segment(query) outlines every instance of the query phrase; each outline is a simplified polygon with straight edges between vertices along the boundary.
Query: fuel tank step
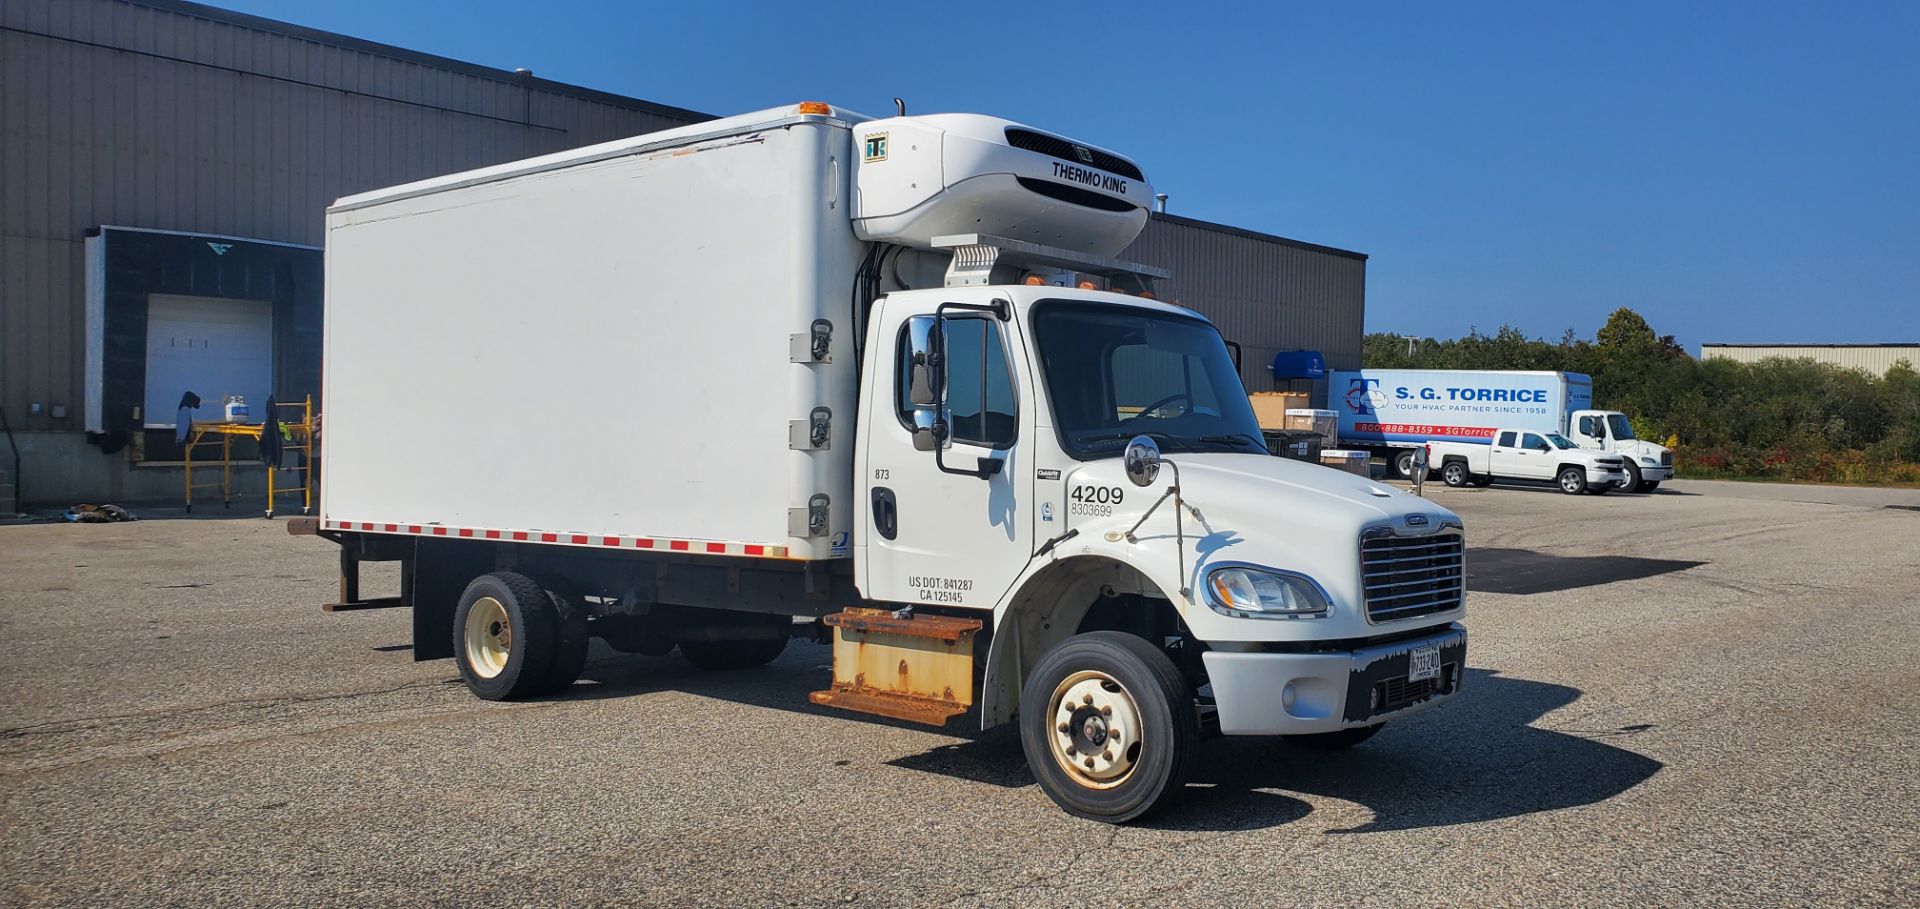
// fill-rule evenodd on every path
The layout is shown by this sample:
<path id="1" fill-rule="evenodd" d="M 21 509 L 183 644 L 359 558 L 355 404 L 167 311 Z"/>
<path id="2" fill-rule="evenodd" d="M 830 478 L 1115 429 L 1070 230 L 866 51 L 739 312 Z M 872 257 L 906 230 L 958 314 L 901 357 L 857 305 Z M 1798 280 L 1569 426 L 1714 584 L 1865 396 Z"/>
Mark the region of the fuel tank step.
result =
<path id="1" fill-rule="evenodd" d="M 978 620 L 935 615 L 901 615 L 885 609 L 851 608 L 824 617 L 821 622 L 834 629 L 832 688 L 809 694 L 813 703 L 937 726 L 967 711 L 973 703 L 974 638 L 984 624 Z"/>

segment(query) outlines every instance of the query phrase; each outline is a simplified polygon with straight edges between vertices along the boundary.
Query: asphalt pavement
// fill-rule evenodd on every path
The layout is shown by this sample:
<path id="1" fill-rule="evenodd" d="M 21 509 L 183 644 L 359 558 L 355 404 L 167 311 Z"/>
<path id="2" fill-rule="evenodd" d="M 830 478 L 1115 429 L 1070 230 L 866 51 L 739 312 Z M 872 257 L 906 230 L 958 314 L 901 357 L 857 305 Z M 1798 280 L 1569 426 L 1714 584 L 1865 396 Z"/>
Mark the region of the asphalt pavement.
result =
<path id="1" fill-rule="evenodd" d="M 584 682 L 560 697 L 508 705 L 472 699 L 447 661 L 412 663 L 407 615 L 397 610 L 327 616 L 316 605 L 334 597 L 334 547 L 286 535 L 281 521 L 201 517 L 110 525 L 0 526 L 0 905 L 251 906 L 485 905 L 764 906 L 1917 906 L 1920 890 L 1920 492 L 1675 481 L 1654 494 L 1567 497 L 1541 488 L 1428 489 L 1468 520 L 1471 651 L 1464 695 L 1338 755 L 1300 750 L 1274 740 L 1214 739 L 1184 805 L 1143 825 L 1111 828 L 1061 814 L 1032 782 L 1013 734 L 930 730 L 812 707 L 805 694 L 826 684 L 828 649 L 798 642 L 767 669 L 707 675 L 675 656 L 650 660 L 596 648 Z"/>

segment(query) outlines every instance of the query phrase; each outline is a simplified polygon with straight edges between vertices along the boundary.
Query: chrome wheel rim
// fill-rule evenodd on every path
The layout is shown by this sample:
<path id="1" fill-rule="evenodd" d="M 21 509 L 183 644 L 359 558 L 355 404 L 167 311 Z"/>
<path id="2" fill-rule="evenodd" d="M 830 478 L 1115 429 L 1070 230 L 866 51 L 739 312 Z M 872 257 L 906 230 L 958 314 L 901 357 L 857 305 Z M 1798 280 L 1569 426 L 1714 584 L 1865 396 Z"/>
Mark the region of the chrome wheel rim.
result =
<path id="1" fill-rule="evenodd" d="M 1142 724 L 1137 704 L 1124 687 L 1110 675 L 1096 670 L 1083 670 L 1069 675 L 1058 684 L 1050 701 L 1048 742 L 1054 759 L 1075 783 L 1092 789 L 1107 789 L 1122 784 L 1130 775 L 1142 753 Z"/>
<path id="2" fill-rule="evenodd" d="M 1561 482 L 1562 489 L 1570 493 L 1578 490 L 1580 486 L 1580 478 L 1570 472 L 1562 475 Z"/>
<path id="3" fill-rule="evenodd" d="M 470 607 L 465 626 L 465 648 L 468 665 L 480 677 L 490 679 L 496 677 L 503 672 L 511 655 L 512 635 L 508 614 L 502 603 L 493 597 L 482 597 Z"/>

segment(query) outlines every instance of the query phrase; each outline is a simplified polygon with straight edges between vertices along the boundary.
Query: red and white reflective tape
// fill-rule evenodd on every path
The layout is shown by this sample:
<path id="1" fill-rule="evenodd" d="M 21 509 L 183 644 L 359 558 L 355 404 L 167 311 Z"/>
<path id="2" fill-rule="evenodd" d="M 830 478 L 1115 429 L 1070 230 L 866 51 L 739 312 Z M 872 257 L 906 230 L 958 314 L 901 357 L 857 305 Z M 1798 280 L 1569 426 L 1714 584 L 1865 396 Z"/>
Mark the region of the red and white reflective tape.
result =
<path id="1" fill-rule="evenodd" d="M 675 552 L 772 558 L 789 558 L 789 547 L 736 542 L 605 535 L 562 532 L 459 527 L 436 524 L 415 524 L 355 521 L 324 520 L 321 527 L 330 530 L 536 543 L 663 552 Z"/>

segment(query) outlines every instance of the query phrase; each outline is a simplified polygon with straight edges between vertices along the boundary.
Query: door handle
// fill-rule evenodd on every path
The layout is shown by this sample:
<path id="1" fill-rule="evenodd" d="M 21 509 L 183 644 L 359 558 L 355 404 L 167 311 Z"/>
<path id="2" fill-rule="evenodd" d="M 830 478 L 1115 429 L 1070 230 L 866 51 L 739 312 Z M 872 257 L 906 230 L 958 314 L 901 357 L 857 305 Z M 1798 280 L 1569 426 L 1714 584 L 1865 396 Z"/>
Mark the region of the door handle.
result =
<path id="1" fill-rule="evenodd" d="M 890 488 L 882 487 L 874 487 L 871 492 L 874 527 L 885 540 L 894 540 L 897 535 L 897 505 L 894 492 Z"/>

